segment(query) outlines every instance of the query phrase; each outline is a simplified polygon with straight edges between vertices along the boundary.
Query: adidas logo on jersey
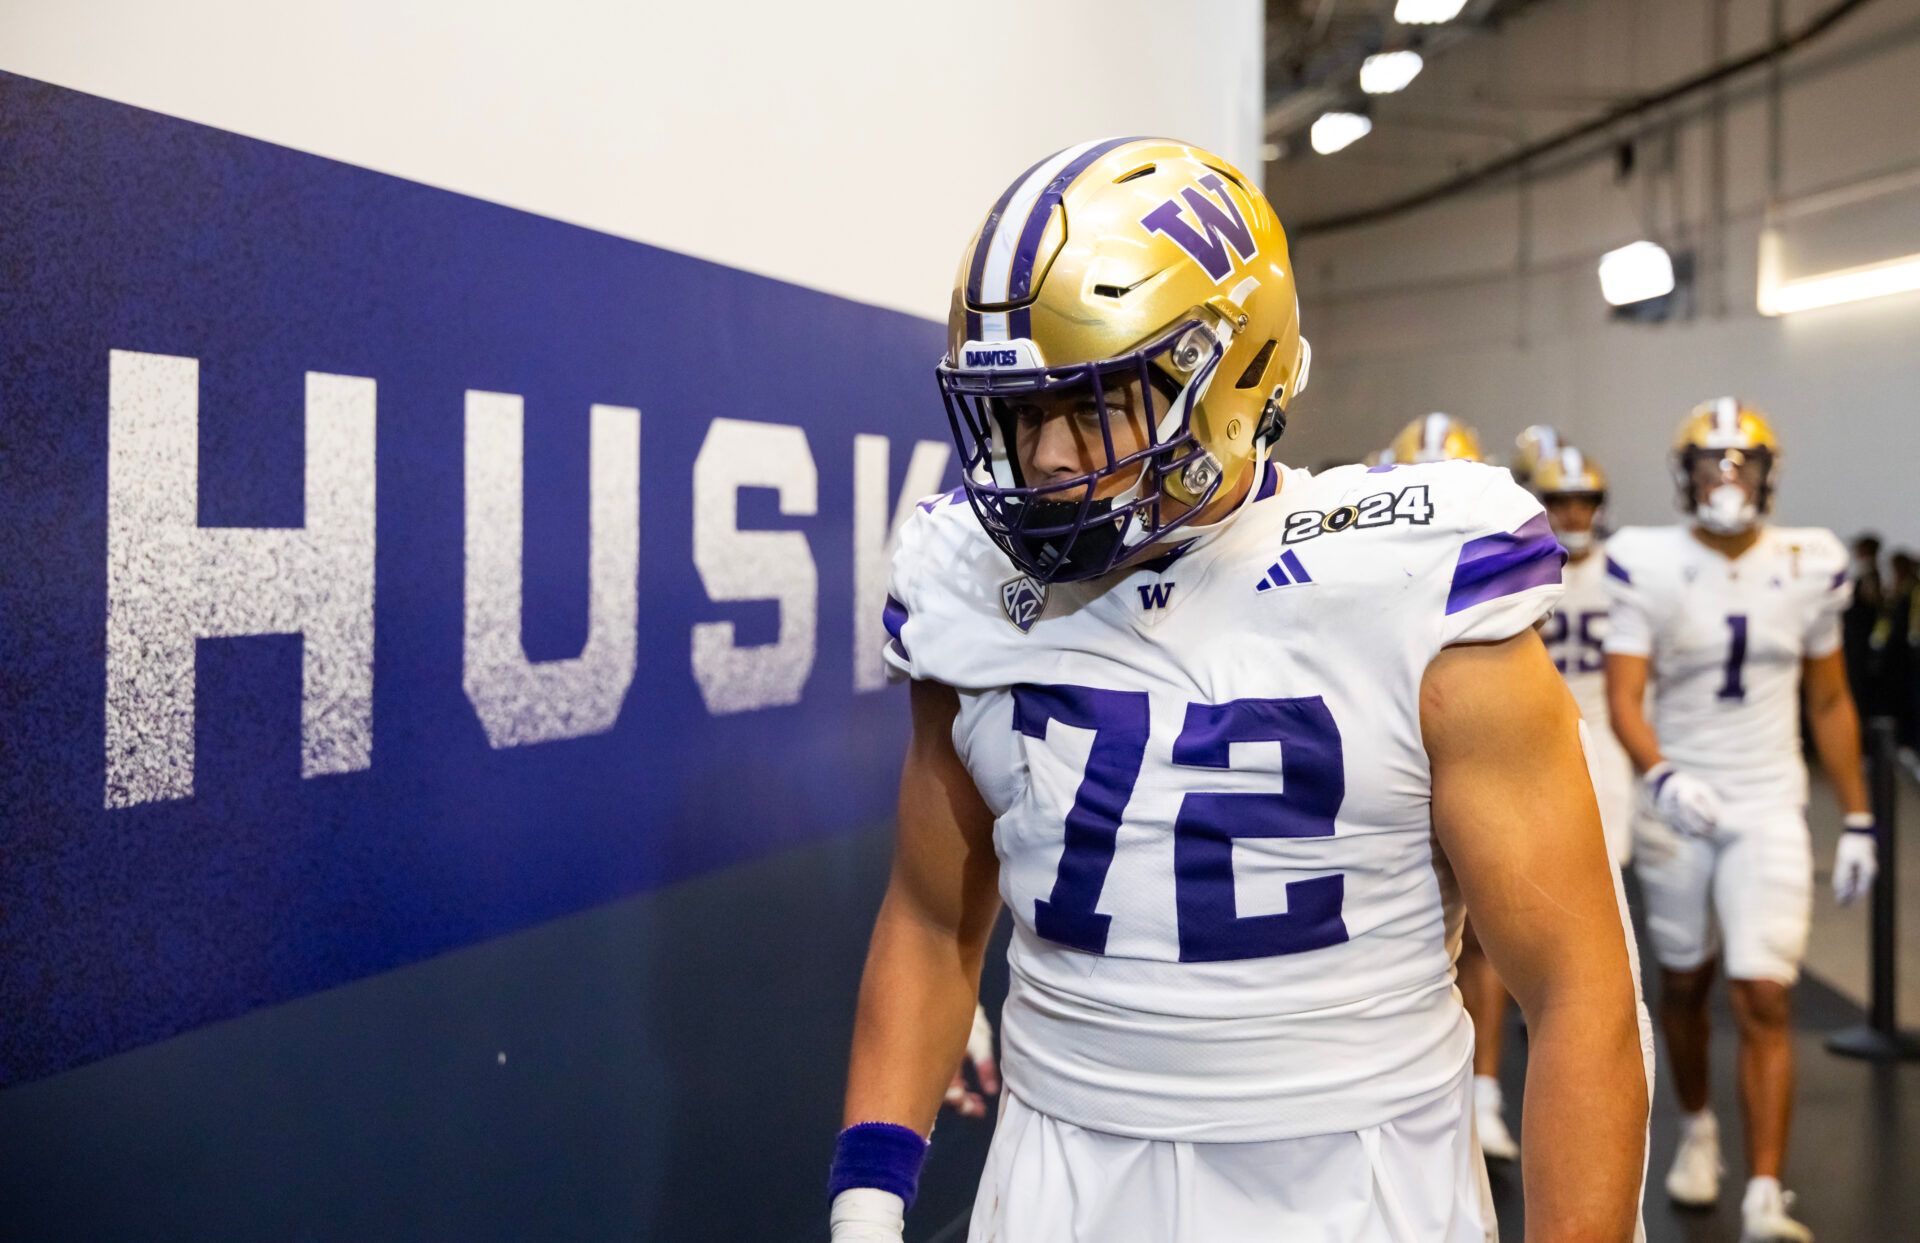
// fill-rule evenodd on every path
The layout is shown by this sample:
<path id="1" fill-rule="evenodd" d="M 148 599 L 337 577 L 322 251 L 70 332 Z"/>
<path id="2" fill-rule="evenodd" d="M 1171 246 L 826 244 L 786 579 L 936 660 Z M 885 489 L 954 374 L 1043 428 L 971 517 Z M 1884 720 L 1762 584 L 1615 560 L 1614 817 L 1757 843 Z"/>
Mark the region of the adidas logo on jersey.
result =
<path id="1" fill-rule="evenodd" d="M 1311 584 L 1313 581 L 1295 551 L 1288 549 L 1268 570 L 1266 574 L 1256 585 L 1256 592 L 1264 592 L 1290 586 Z"/>

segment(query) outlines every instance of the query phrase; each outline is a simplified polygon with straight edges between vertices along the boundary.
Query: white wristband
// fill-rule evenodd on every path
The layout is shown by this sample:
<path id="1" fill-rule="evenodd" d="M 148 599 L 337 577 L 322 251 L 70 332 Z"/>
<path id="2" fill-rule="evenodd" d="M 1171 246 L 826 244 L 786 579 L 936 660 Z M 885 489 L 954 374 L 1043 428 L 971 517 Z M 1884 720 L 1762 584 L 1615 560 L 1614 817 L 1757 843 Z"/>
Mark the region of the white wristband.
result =
<path id="1" fill-rule="evenodd" d="M 849 1188 L 836 1196 L 832 1202 L 830 1213 L 831 1243 L 899 1243 L 903 1236 L 905 1207 L 900 1195 L 871 1188 Z"/>
<path id="2" fill-rule="evenodd" d="M 1869 812 L 1846 813 L 1842 820 L 1844 828 L 1851 831 L 1873 830 L 1876 825 L 1876 820 L 1873 814 Z"/>

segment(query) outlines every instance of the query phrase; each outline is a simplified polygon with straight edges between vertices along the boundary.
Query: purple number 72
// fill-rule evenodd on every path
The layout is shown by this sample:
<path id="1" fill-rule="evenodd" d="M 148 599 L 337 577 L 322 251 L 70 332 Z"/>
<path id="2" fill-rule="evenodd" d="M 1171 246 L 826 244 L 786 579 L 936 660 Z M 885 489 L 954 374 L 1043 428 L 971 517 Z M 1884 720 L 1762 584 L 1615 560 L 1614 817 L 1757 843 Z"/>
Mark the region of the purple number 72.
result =
<path id="1" fill-rule="evenodd" d="M 1336 872 L 1288 883 L 1286 912 L 1239 917 L 1231 865 L 1234 839 L 1332 836 L 1344 793 L 1344 766 L 1339 731 L 1323 700 L 1318 696 L 1288 699 L 1242 699 L 1219 705 L 1190 704 L 1171 758 L 1180 767 L 1227 770 L 1233 743 L 1280 742 L 1282 791 L 1254 793 L 1187 793 L 1175 819 L 1175 889 L 1180 956 L 1183 961 L 1224 961 L 1301 952 L 1343 942 L 1348 936 L 1343 917 L 1344 877 Z M 1050 720 L 1095 732 L 1086 770 L 1065 821 L 1062 857 L 1050 896 L 1035 902 L 1035 930 L 1043 937 L 1087 952 L 1104 954 L 1111 917 L 1096 910 L 1116 846 L 1119 826 L 1139 776 L 1150 726 L 1147 695 L 1074 686 L 1015 686 L 1014 727 L 1027 736 L 1043 740 Z"/>

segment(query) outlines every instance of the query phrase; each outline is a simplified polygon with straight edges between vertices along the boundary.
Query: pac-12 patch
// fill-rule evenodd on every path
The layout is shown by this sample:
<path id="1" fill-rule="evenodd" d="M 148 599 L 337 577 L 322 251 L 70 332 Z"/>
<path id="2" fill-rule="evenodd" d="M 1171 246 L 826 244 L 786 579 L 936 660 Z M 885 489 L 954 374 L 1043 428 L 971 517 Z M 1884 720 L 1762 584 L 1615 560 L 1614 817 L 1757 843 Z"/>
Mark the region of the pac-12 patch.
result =
<path id="1" fill-rule="evenodd" d="M 1021 575 L 1006 582 L 1001 587 L 1001 601 L 1006 618 L 1023 633 L 1027 633 L 1043 611 L 1047 596 L 1047 587 Z"/>

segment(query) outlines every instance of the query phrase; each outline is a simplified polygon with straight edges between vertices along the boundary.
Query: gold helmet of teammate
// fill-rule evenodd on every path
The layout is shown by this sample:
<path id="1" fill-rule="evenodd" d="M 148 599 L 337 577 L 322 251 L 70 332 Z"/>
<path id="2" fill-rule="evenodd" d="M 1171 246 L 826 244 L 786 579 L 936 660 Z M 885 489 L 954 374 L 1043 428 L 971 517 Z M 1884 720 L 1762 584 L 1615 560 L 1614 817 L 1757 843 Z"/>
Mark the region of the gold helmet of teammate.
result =
<path id="1" fill-rule="evenodd" d="M 1535 424 L 1526 428 L 1516 437 L 1514 454 L 1510 470 L 1515 480 L 1523 486 L 1531 486 L 1533 474 L 1539 463 L 1555 456 L 1565 442 L 1556 429 L 1549 425 Z"/>
<path id="2" fill-rule="evenodd" d="M 1763 413 L 1733 397 L 1721 397 L 1699 404 L 1680 424 L 1673 443 L 1671 463 L 1680 501 L 1701 527 L 1716 534 L 1738 534 L 1752 529 L 1771 509 L 1782 454 L 1779 440 Z"/>
<path id="3" fill-rule="evenodd" d="M 1386 451 L 1390 462 L 1402 464 L 1424 463 L 1450 460 L 1483 461 L 1480 437 L 1476 430 L 1450 415 L 1434 412 L 1411 421 L 1396 435 Z"/>
<path id="4" fill-rule="evenodd" d="M 1537 463 L 1532 474 L 1532 488 L 1542 499 L 1561 496 L 1590 496 L 1603 501 L 1607 490 L 1605 473 L 1578 447 L 1567 445 Z"/>
<path id="5" fill-rule="evenodd" d="M 1125 138 L 1082 143 L 1045 158 L 1014 181 L 998 199 L 965 251 L 953 291 L 946 356 L 937 369 L 969 499 L 988 534 L 1025 573 L 1042 582 L 1079 580 L 1105 573 L 1175 531 L 1217 496 L 1233 494 L 1285 427 L 1284 409 L 1306 382 L 1310 354 L 1300 334 L 1294 277 L 1282 227 L 1258 184 L 1211 151 L 1164 138 Z M 1064 402 L 1087 411 L 1089 438 L 1106 452 L 1095 470 L 1068 479 L 1026 480 L 1013 444 L 1019 417 Z M 1121 418 L 1145 427 L 1145 448 L 1117 453 L 1114 429 Z"/>
<path id="6" fill-rule="evenodd" d="M 1579 448 L 1563 444 L 1555 453 L 1538 461 L 1532 471 L 1531 486 L 1545 505 L 1552 531 L 1568 553 L 1577 559 L 1592 547 L 1602 507 L 1606 499 L 1607 483 L 1604 472 Z"/>

